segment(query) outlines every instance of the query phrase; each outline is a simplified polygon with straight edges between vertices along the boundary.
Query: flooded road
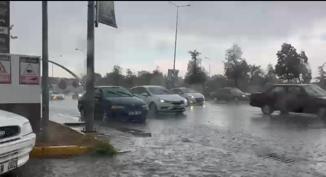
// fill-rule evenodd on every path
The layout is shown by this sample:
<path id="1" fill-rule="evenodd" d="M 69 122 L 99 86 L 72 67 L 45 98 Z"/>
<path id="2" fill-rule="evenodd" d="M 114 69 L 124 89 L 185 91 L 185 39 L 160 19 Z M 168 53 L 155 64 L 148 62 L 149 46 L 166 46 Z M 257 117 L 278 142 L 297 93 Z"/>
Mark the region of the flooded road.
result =
<path id="1" fill-rule="evenodd" d="M 258 108 L 251 107 L 246 103 L 217 103 L 207 102 L 205 106 L 189 107 L 184 115 L 178 116 L 166 114 L 148 118 L 145 124 L 124 123 L 113 121 L 97 121 L 95 126 L 100 138 L 108 140 L 123 153 L 113 158 L 101 157 L 90 155 L 66 159 L 55 159 L 41 160 L 33 159 L 20 170 L 20 176 L 108 176 L 242 176 L 326 176 L 326 124 L 314 115 L 292 114 L 285 116 L 281 116 L 275 113 L 271 116 L 263 116 Z M 51 102 L 51 108 L 50 119 L 59 122 L 73 122 L 79 119 L 75 100 L 68 99 L 63 101 Z"/>

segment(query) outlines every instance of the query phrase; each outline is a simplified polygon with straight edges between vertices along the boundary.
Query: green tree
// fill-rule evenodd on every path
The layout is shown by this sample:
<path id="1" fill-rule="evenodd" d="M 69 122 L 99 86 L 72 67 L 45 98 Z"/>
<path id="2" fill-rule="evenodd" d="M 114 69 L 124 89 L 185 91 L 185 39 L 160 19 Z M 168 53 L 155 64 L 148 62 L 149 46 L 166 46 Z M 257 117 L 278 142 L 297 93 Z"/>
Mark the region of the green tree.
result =
<path id="1" fill-rule="evenodd" d="M 246 61 L 246 60 L 242 58 L 242 51 L 240 47 L 238 45 L 234 44 L 231 48 L 226 50 L 226 61 L 224 62 L 225 76 L 229 79 L 233 81 L 235 86 L 238 87 L 239 87 L 239 80 L 248 78 L 249 66 Z"/>
<path id="2" fill-rule="evenodd" d="M 129 69 L 127 69 L 125 80 L 124 85 L 125 87 L 129 88 L 133 87 L 136 83 L 137 76 Z"/>
<path id="3" fill-rule="evenodd" d="M 277 59 L 278 57 L 277 63 L 275 66 L 275 71 L 277 75 L 278 75 L 280 79 L 289 81 L 292 80 L 298 79 L 300 83 L 300 78 L 301 68 L 299 56 L 296 51 L 296 50 L 291 44 L 283 43 L 280 51 L 277 52 Z"/>
<path id="4" fill-rule="evenodd" d="M 298 56 L 300 60 L 300 73 L 301 79 L 303 83 L 310 83 L 310 82 L 312 78 L 312 76 L 310 66 L 308 62 L 308 58 L 305 53 L 306 52 L 302 51 L 301 52 Z"/>
<path id="5" fill-rule="evenodd" d="M 323 88 L 326 88 L 326 71 L 324 69 L 324 64 L 318 67 L 318 72 L 319 76 L 315 78 L 318 80 L 318 84 Z"/>
<path id="6" fill-rule="evenodd" d="M 199 57 L 200 54 L 201 53 L 196 50 L 192 50 L 194 51 L 189 51 L 190 55 L 191 55 L 191 59 L 188 64 L 187 72 L 185 78 L 185 83 L 190 84 L 204 84 L 207 79 L 207 75 L 202 67 L 200 66 L 201 60 Z"/>
<path id="7" fill-rule="evenodd" d="M 122 68 L 120 66 L 116 65 L 115 65 L 112 72 L 106 74 L 105 79 L 104 77 L 105 84 L 110 85 L 121 86 L 123 84 L 125 76 L 123 75 L 122 74 Z"/>
<path id="8" fill-rule="evenodd" d="M 65 90 L 67 87 L 67 83 L 65 79 L 61 79 L 58 84 L 58 87 L 63 90 Z"/>

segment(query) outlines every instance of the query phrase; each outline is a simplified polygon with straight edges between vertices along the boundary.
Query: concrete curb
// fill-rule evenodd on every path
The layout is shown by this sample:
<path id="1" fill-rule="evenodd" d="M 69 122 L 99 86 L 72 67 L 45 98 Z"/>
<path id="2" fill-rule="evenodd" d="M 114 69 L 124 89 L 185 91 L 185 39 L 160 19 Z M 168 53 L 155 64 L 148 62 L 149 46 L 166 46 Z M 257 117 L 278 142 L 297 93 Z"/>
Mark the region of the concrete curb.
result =
<path id="1" fill-rule="evenodd" d="M 54 158 L 67 157 L 71 156 L 82 155 L 91 152 L 92 148 L 88 146 L 81 146 L 72 145 L 68 146 L 38 146 L 34 147 L 30 155 L 32 159 L 33 158 Z"/>

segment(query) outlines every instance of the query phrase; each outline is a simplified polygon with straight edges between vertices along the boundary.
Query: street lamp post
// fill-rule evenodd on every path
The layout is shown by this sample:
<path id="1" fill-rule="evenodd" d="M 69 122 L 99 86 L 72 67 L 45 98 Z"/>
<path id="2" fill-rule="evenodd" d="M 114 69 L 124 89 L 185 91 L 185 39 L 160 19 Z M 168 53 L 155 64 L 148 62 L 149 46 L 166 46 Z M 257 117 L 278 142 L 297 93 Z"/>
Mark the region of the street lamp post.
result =
<path id="1" fill-rule="evenodd" d="M 169 1 L 171 4 L 177 8 L 176 17 L 176 22 L 175 37 L 174 53 L 173 71 L 173 75 L 172 79 L 173 81 L 173 85 L 174 87 L 175 76 L 174 78 L 175 73 L 175 69 L 176 55 L 177 42 L 178 26 L 179 9 L 179 8 L 184 7 L 189 7 L 190 5 L 191 4 L 183 5 L 177 5 L 174 3 L 170 1 Z"/>

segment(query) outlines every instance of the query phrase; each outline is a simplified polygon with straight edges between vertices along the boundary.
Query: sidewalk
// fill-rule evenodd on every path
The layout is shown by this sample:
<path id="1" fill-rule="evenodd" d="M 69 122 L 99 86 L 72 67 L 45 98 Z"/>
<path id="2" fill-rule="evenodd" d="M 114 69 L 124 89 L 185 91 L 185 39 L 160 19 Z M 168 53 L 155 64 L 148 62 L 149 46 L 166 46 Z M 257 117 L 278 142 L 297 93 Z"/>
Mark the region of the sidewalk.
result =
<path id="1" fill-rule="evenodd" d="M 31 158 L 45 158 L 50 157 L 54 158 L 61 157 L 66 157 L 85 154 L 91 152 L 106 151 L 106 153 L 113 155 L 116 153 L 115 149 L 107 142 L 102 141 L 97 139 L 94 135 L 88 134 L 84 134 L 79 131 L 74 130 L 64 125 L 50 121 L 49 122 L 47 131 L 43 134 L 38 135 L 36 141 L 36 145 L 31 153 Z"/>

